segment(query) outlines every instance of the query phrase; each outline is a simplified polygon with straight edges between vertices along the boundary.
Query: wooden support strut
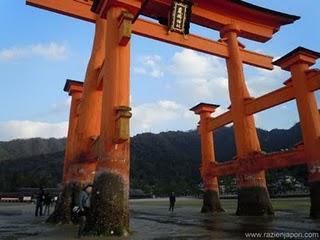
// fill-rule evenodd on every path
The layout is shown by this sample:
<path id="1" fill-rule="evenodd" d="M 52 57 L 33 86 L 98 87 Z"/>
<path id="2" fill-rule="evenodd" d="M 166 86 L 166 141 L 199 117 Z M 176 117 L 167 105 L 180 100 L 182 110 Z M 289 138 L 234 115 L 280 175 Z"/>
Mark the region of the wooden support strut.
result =
<path id="1" fill-rule="evenodd" d="M 240 161 L 237 159 L 223 163 L 216 163 L 212 164 L 209 167 L 207 174 L 212 177 L 226 176 L 231 175 L 235 175 L 240 173 L 245 174 L 252 173 L 263 170 L 274 169 L 304 164 L 308 161 L 307 156 L 306 158 L 304 147 L 300 147 L 295 149 L 287 151 L 274 153 L 270 154 L 261 154 L 263 153 L 253 155 L 245 161 Z"/>

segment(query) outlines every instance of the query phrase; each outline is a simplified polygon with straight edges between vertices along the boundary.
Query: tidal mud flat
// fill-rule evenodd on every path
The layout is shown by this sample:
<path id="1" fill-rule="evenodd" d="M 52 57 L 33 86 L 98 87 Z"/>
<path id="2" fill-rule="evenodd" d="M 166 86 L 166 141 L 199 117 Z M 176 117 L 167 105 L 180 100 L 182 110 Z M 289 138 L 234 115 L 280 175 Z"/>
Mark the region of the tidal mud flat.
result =
<path id="1" fill-rule="evenodd" d="M 257 239 L 252 237 L 248 237 L 248 233 L 269 233 L 273 234 L 278 233 L 286 234 L 291 233 L 291 236 L 298 236 L 297 233 L 302 234 L 308 234 L 313 233 L 313 237 L 308 237 L 308 239 L 320 239 L 320 221 L 309 219 L 309 198 L 301 198 L 277 199 L 272 200 L 273 206 L 276 212 L 274 217 L 241 217 L 234 215 L 237 203 L 235 199 L 226 200 L 222 200 L 222 204 L 226 212 L 217 214 L 201 214 L 200 212 L 202 201 L 198 199 L 178 198 L 175 211 L 172 213 L 168 211 L 168 199 L 130 200 L 130 224 L 131 234 L 127 237 L 122 239 L 136 240 L 147 239 L 161 240 L 206 239 Z M 46 217 L 34 217 L 34 204 L 12 203 L 0 203 L 0 239 L 6 240 L 27 239 L 25 240 L 58 239 L 64 240 L 69 239 L 76 239 L 77 225 L 51 225 L 45 223 Z M 81 239 L 119 239 L 111 237 L 84 237 Z M 290 239 L 306 239 L 304 236 Z"/>

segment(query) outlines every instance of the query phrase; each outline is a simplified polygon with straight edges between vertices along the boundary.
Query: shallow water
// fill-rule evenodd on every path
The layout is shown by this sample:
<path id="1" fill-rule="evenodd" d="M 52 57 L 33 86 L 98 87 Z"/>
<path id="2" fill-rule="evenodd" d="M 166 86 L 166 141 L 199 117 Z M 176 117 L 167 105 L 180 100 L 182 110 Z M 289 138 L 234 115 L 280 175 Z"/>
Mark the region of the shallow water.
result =
<path id="1" fill-rule="evenodd" d="M 189 239 L 251 239 L 245 234 L 250 233 L 274 233 L 283 234 L 296 233 L 303 234 L 312 232 L 320 234 L 320 221 L 316 221 L 308 218 L 309 202 L 308 198 L 290 199 L 281 199 L 272 201 L 276 211 L 275 217 L 239 217 L 234 214 L 236 206 L 236 200 L 223 200 L 223 205 L 226 211 L 225 213 L 217 214 L 202 214 L 199 212 L 201 205 L 201 200 L 195 199 L 179 199 L 178 197 L 175 211 L 172 213 L 168 211 L 168 206 L 167 199 L 145 200 L 136 200 L 130 201 L 130 207 L 131 211 L 130 215 L 131 233 L 127 239 L 133 240 L 150 239 L 160 240 Z M 38 239 L 75 239 L 77 226 L 69 225 L 64 226 L 60 225 L 55 226 L 44 224 L 45 217 L 39 217 L 37 218 L 33 216 L 34 205 L 30 204 L 0 204 L 0 239 L 27 239 L 31 240 Z M 297 237 L 292 239 L 306 239 L 305 237 L 300 237 L 296 234 Z M 101 239 L 86 237 L 82 239 Z M 320 239 L 315 236 L 309 239 Z M 254 240 L 258 237 L 250 237 Z M 262 237 L 258 239 L 269 239 Z"/>

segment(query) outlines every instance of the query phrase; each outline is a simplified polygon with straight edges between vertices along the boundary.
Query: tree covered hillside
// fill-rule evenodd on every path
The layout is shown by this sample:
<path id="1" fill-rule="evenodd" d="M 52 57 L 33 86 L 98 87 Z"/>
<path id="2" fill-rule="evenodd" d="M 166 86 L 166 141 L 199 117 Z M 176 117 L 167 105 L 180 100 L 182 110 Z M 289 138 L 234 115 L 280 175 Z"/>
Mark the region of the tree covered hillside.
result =
<path id="1" fill-rule="evenodd" d="M 197 191 L 200 180 L 199 170 L 201 154 L 200 151 L 200 138 L 196 131 L 180 132 L 182 131 L 171 131 L 157 134 L 147 133 L 139 134 L 131 139 L 131 186 L 135 188 L 141 188 L 148 192 L 152 192 L 158 194 L 163 194 L 174 189 L 177 193 L 184 194 Z M 43 184 L 47 187 L 54 187 L 62 180 L 62 174 L 65 139 L 37 139 L 17 140 L 6 142 L 0 142 L 0 191 L 13 191 L 19 187 L 36 187 Z M 291 148 L 298 142 L 301 141 L 301 136 L 299 124 L 298 124 L 287 130 L 276 129 L 269 131 L 258 129 L 258 133 L 263 151 L 269 152 L 273 152 Z M 232 128 L 225 127 L 217 130 L 214 137 L 216 154 L 216 159 L 221 162 L 231 160 L 235 154 L 235 148 Z M 270 182 L 276 181 L 278 177 L 284 174 L 290 174 L 295 176 L 305 182 L 306 168 L 299 166 L 289 169 L 275 170 L 269 171 L 268 176 Z"/>

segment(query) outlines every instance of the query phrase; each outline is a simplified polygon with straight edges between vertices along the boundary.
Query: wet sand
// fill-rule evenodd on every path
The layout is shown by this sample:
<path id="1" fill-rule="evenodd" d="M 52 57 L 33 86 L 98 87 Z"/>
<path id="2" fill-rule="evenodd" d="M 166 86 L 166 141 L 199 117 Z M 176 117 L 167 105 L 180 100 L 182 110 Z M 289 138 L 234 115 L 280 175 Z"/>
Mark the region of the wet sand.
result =
<path id="1" fill-rule="evenodd" d="M 236 207 L 236 200 L 221 200 L 226 212 L 221 214 L 202 214 L 199 212 L 201 205 L 201 200 L 197 199 L 178 198 L 175 211 L 172 213 L 168 211 L 168 204 L 167 199 L 130 200 L 131 218 L 131 234 L 126 238 L 121 239 L 137 240 L 150 239 L 159 240 L 210 239 L 250 239 L 245 237 L 245 233 L 251 232 L 262 233 L 266 232 L 281 233 L 306 233 L 311 232 L 320 234 L 320 220 L 315 221 L 308 217 L 309 207 L 309 198 L 303 198 L 279 199 L 273 201 L 273 205 L 276 211 L 275 217 L 239 217 L 234 214 Z M 34 217 L 34 204 L 12 203 L 0 203 L 0 239 L 9 240 L 21 239 L 30 240 L 39 240 L 43 239 L 54 240 L 59 239 L 63 240 L 70 239 L 76 239 L 77 226 L 73 225 L 50 225 L 45 223 L 46 217 Z M 81 239 L 116 239 L 111 237 L 108 238 L 104 237 L 85 237 Z M 315 237 L 307 239 L 320 239 Z"/>

